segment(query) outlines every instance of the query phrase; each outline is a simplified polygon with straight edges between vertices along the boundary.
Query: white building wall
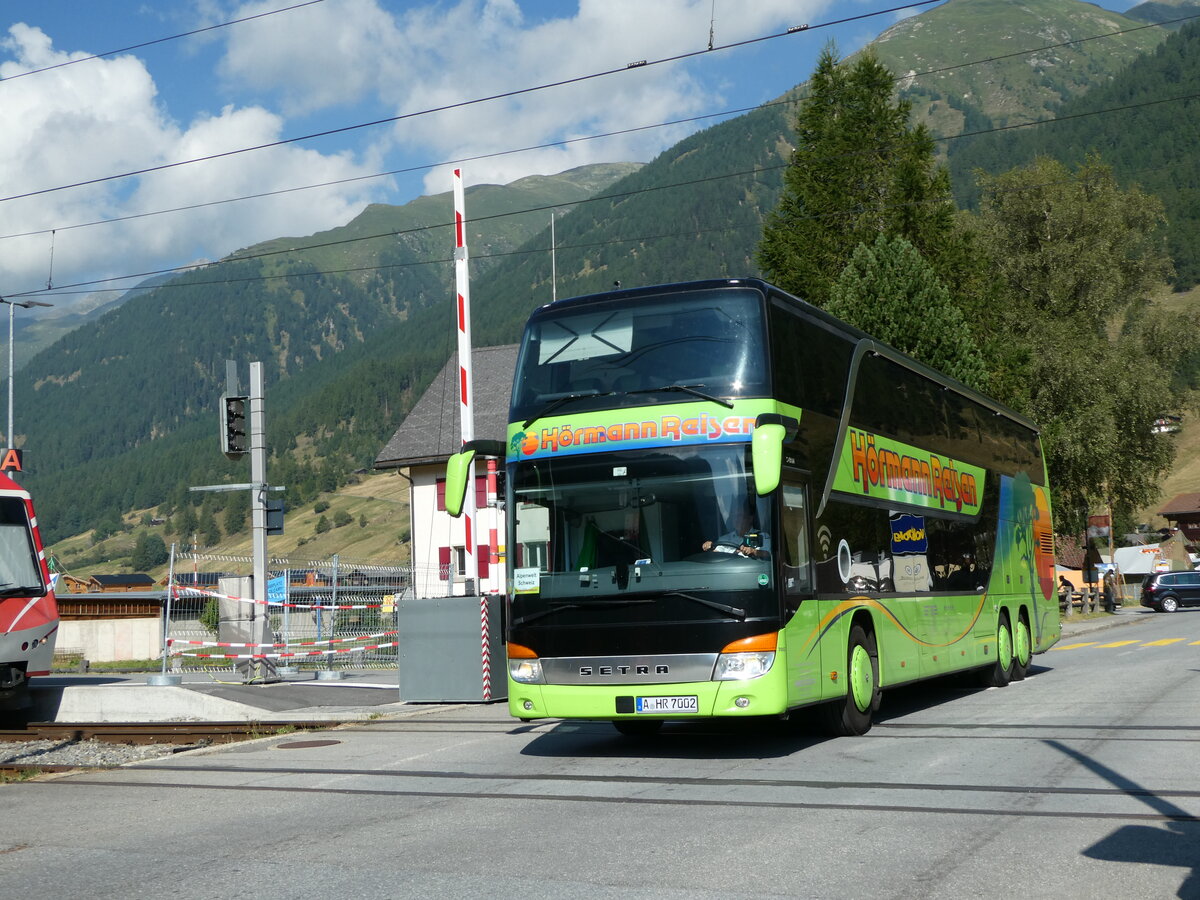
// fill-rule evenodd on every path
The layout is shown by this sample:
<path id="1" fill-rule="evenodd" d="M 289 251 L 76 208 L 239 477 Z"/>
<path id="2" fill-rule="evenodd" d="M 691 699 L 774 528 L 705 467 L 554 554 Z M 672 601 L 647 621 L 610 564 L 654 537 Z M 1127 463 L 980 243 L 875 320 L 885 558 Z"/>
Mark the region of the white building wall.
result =
<path id="1" fill-rule="evenodd" d="M 127 618 L 125 619 L 65 620 L 60 622 L 56 645 L 57 650 L 82 650 L 85 659 L 101 662 L 132 660 L 161 659 L 162 645 L 162 626 L 160 618 Z"/>
<path id="2" fill-rule="evenodd" d="M 417 597 L 432 597 L 467 594 L 468 580 L 478 580 L 473 572 L 461 577 L 453 572 L 454 558 L 452 553 L 450 579 L 442 578 L 439 550 L 444 547 L 465 547 L 465 519 L 452 517 L 437 508 L 437 480 L 445 477 L 445 466 L 428 466 L 408 470 L 412 485 L 410 501 L 410 526 L 414 587 Z M 504 542 L 504 513 L 492 507 L 479 510 L 476 515 L 475 530 L 475 545 L 488 544 L 493 528 L 500 544 Z M 475 586 L 475 592 L 502 592 L 504 588 L 504 561 L 502 553 L 496 562 L 489 561 L 487 578 Z M 486 476 L 486 464 L 481 462 L 477 464 L 477 476 Z"/>

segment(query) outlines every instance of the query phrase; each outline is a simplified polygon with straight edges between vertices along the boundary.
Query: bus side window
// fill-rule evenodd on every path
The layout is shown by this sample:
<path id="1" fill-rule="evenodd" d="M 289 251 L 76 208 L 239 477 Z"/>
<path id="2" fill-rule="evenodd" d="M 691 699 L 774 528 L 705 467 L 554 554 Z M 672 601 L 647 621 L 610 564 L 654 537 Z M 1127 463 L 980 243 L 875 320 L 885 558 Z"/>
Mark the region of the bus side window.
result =
<path id="1" fill-rule="evenodd" d="M 808 595 L 813 591 L 809 537 L 807 498 L 807 489 L 804 483 L 785 475 L 786 480 L 782 487 L 783 561 L 783 580 L 785 593 L 792 595 Z"/>

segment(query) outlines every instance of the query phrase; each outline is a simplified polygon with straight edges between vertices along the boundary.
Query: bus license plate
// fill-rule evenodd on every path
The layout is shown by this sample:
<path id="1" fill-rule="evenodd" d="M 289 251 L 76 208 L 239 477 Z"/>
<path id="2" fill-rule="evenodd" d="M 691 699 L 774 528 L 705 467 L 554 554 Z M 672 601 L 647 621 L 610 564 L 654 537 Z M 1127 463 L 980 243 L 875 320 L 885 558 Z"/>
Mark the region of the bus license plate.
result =
<path id="1" fill-rule="evenodd" d="M 658 696 L 636 697 L 636 713 L 640 714 L 689 713 L 693 714 L 698 713 L 698 696 L 692 695 L 690 696 Z"/>

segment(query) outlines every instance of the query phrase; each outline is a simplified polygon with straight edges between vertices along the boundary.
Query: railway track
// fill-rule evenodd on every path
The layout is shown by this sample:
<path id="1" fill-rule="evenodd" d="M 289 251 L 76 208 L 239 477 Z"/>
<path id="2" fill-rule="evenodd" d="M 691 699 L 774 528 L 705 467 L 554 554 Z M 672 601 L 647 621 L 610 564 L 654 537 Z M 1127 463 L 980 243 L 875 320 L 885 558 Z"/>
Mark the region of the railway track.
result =
<path id="1" fill-rule="evenodd" d="M 226 743 L 293 732 L 323 730 L 342 723 L 327 721 L 250 722 L 117 723 L 64 723 L 42 722 L 29 723 L 25 728 L 0 730 L 0 745 L 52 740 L 67 745 L 91 742 L 113 745 L 156 745 L 181 747 Z M 65 765 L 39 762 L 29 759 L 11 761 L 0 759 L 0 776 L 27 776 L 31 774 L 62 772 L 93 767 L 87 764 Z"/>
<path id="2" fill-rule="evenodd" d="M 0 742 L 12 742 L 42 740 L 58 740 L 71 741 L 94 740 L 107 743 L 136 744 L 190 744 L 206 740 L 210 742 L 227 742 L 275 734 L 282 732 L 322 730 L 342 723 L 325 721 L 252 722 L 236 721 L 230 722 L 124 723 L 56 723 L 50 722 L 30 723 L 23 729 L 0 730 Z"/>

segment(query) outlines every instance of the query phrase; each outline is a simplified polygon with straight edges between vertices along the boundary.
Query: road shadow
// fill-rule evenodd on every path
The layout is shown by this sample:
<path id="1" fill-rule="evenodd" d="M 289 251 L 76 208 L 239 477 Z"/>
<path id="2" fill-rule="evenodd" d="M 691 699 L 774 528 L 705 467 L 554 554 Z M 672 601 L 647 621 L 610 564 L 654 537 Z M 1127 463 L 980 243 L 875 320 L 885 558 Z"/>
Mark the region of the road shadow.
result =
<path id="1" fill-rule="evenodd" d="M 1148 806 L 1153 813 L 1166 819 L 1161 827 L 1137 824 L 1124 825 L 1082 852 L 1087 858 L 1112 862 L 1153 865 L 1183 868 L 1189 870 L 1176 896 L 1184 900 L 1200 900 L 1200 817 L 1191 814 L 1133 780 L 1107 767 L 1088 756 L 1051 739 L 1047 744 L 1103 778 L 1118 789 L 1131 793 Z"/>
<path id="2" fill-rule="evenodd" d="M 769 719 L 732 719 L 668 722 L 656 733 L 643 736 L 631 736 L 618 733 L 610 722 L 581 720 L 556 723 L 524 747 L 521 752 L 526 756 L 614 759 L 756 759 L 784 757 L 834 738 L 818 733 L 807 718 L 795 717 L 789 720 Z M 528 733 L 548 726 L 533 723 L 514 729 L 514 733 Z"/>
<path id="3" fill-rule="evenodd" d="M 608 721 L 573 720 L 557 723 L 532 723 L 514 728 L 511 733 L 538 735 L 522 751 L 524 755 L 550 757 L 633 758 L 716 758 L 743 759 L 783 757 L 836 738 L 823 730 L 818 706 L 795 710 L 787 719 L 767 718 L 740 718 L 667 721 L 659 732 L 643 736 L 620 735 Z M 882 704 L 874 718 L 881 726 L 962 698 L 966 694 L 986 690 L 976 673 L 962 673 L 891 689 L 884 693 Z M 1051 671 L 1049 667 L 1033 666 L 1028 677 Z"/>

